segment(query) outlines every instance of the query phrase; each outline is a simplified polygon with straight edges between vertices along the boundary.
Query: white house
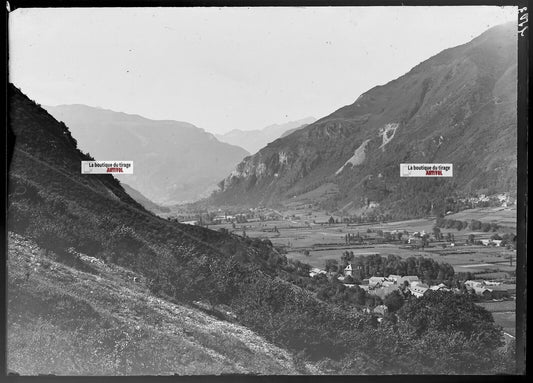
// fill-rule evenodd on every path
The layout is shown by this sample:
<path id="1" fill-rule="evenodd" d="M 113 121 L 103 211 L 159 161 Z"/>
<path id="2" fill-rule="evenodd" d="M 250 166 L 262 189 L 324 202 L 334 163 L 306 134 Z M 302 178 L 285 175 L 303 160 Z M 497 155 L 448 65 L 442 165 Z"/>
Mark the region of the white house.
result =
<path id="1" fill-rule="evenodd" d="M 420 283 L 415 286 L 411 286 L 409 287 L 409 291 L 417 298 L 419 298 L 423 296 L 429 289 L 429 288 Z"/>
<path id="2" fill-rule="evenodd" d="M 449 290 L 445 284 L 441 283 L 439 285 L 435 285 L 430 287 L 431 290 L 436 291 L 442 290 L 443 291 L 449 291 Z"/>
<path id="3" fill-rule="evenodd" d="M 464 282 L 464 284 L 465 286 L 475 288 L 480 288 L 484 286 L 485 285 L 484 280 L 468 280 Z"/>
<path id="4" fill-rule="evenodd" d="M 310 273 L 309 271 L 309 276 L 312 277 L 313 277 L 320 274 L 326 274 L 328 273 L 324 270 L 317 268 L 311 268 Z"/>
<path id="5" fill-rule="evenodd" d="M 353 271 L 351 263 L 347 265 L 344 270 L 344 275 L 347 276 L 352 276 L 352 271 Z"/>

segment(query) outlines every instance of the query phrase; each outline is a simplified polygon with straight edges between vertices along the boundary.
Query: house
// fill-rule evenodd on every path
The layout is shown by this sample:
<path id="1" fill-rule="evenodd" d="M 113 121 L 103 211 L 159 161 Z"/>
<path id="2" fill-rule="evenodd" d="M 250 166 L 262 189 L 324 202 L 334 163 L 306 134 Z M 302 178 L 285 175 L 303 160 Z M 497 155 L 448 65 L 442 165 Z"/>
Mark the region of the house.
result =
<path id="1" fill-rule="evenodd" d="M 409 287 L 409 291 L 417 298 L 419 298 L 423 296 L 429 289 L 427 286 L 421 283 L 418 283 L 417 285 Z"/>
<path id="2" fill-rule="evenodd" d="M 344 275 L 347 276 L 352 276 L 352 271 L 353 271 L 351 263 L 347 265 L 344 270 Z"/>
<path id="3" fill-rule="evenodd" d="M 324 270 L 317 268 L 311 268 L 310 273 L 309 271 L 309 276 L 312 277 L 313 277 L 320 274 L 326 274 L 328 273 Z"/>
<path id="4" fill-rule="evenodd" d="M 408 240 L 408 244 L 415 245 L 422 245 L 423 243 L 423 239 L 419 237 L 409 237 Z"/>
<path id="5" fill-rule="evenodd" d="M 382 283 L 382 282 L 386 280 L 386 278 L 384 277 L 372 277 L 370 278 L 369 279 L 369 286 L 375 286 Z"/>
<path id="6" fill-rule="evenodd" d="M 441 283 L 439 285 L 435 285 L 430 287 L 431 290 L 436 291 L 450 291 L 445 284 Z"/>
<path id="7" fill-rule="evenodd" d="M 468 280 L 464 282 L 464 284 L 466 287 L 477 288 L 475 287 L 480 288 L 486 285 L 484 280 Z"/>
<path id="8" fill-rule="evenodd" d="M 496 246 L 500 247 L 501 245 L 502 240 L 488 239 L 482 239 L 481 241 L 484 246 Z"/>
<path id="9" fill-rule="evenodd" d="M 387 279 L 396 283 L 401 277 L 400 275 L 396 275 L 390 274 L 392 275 L 389 275 Z"/>
<path id="10" fill-rule="evenodd" d="M 381 316 L 385 316 L 388 312 L 388 307 L 385 305 L 378 305 L 373 309 L 373 313 Z"/>
<path id="11" fill-rule="evenodd" d="M 492 289 L 487 288 L 483 286 L 481 287 L 474 287 L 472 288 L 475 294 L 479 296 L 481 296 L 486 299 L 490 299 L 492 296 Z"/>

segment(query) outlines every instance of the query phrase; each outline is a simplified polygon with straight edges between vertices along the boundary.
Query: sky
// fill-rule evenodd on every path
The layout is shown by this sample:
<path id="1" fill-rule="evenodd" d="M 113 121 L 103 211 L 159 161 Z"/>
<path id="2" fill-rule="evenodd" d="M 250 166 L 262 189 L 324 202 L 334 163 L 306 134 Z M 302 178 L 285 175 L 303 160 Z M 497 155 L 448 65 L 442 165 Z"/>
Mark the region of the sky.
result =
<path id="1" fill-rule="evenodd" d="M 43 105 L 82 104 L 140 115 L 148 118 L 186 121 L 213 133 L 223 133 L 233 129 L 250 130 L 312 116 L 321 118 L 356 100 L 358 96 L 375 86 L 384 84 L 406 73 L 414 66 L 445 49 L 466 43 L 491 27 L 517 18 L 517 7 L 481 6 L 461 7 L 423 6 L 417 7 L 284 7 L 220 8 L 39 8 L 17 9 L 9 15 L 9 79 L 30 98 Z"/>

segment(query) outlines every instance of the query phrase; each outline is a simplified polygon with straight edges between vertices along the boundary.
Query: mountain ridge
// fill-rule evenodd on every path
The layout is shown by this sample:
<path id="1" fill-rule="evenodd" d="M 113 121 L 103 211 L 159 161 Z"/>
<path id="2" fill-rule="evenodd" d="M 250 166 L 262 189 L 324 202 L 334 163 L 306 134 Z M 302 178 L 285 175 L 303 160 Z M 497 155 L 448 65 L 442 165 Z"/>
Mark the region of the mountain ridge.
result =
<path id="1" fill-rule="evenodd" d="M 216 134 L 215 136 L 221 141 L 236 145 L 244 148 L 252 154 L 256 153 L 261 148 L 271 142 L 284 135 L 289 131 L 293 131 L 298 129 L 315 121 L 315 117 L 306 117 L 306 118 L 279 124 L 272 124 L 261 129 L 247 130 L 234 129 L 223 134 Z"/>
<path id="2" fill-rule="evenodd" d="M 357 98 L 354 103 L 344 106 L 304 128 L 271 143 L 252 156 L 245 159 L 219 184 L 220 190 L 206 202 L 215 205 L 274 205 L 329 183 L 336 185 L 340 191 L 334 196 L 318 199 L 324 208 L 337 208 L 353 201 L 354 211 L 372 202 L 399 216 L 418 216 L 431 214 L 439 200 L 455 193 L 469 193 L 481 190 L 506 191 L 516 189 L 516 123 L 516 36 L 513 22 L 490 29 L 466 44 L 447 49 L 416 66 L 404 75 L 383 85 L 374 87 Z M 429 162 L 454 163 L 454 177 L 450 179 L 419 179 L 399 178 L 399 163 L 412 163 Z M 347 165 L 356 152 L 363 160 L 355 165 Z M 416 198 L 420 202 L 409 202 Z"/>
<path id="3" fill-rule="evenodd" d="M 193 200 L 208 195 L 215 186 L 220 173 L 228 171 L 248 154 L 243 148 L 220 142 L 210 133 L 187 122 L 168 120 L 152 120 L 141 116 L 78 104 L 45 107 L 51 115 L 67 124 L 83 150 L 89 152 L 98 160 L 134 160 L 134 175 L 122 175 L 118 177 L 156 203 L 167 204 Z"/>

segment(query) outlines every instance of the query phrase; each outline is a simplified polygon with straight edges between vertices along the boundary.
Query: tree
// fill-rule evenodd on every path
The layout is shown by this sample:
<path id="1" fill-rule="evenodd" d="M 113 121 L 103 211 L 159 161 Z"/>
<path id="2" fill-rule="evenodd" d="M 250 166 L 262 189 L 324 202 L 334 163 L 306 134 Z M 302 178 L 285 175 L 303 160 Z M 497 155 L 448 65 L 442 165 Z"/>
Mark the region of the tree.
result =
<path id="1" fill-rule="evenodd" d="M 346 266 L 354 260 L 354 254 L 355 253 L 346 251 L 342 253 L 341 259 L 343 266 Z"/>
<path id="2" fill-rule="evenodd" d="M 433 234 L 436 240 L 440 240 L 441 238 L 441 231 L 439 227 L 435 226 L 433 228 Z"/>
<path id="3" fill-rule="evenodd" d="M 486 348 L 496 349 L 502 345 L 502 335 L 501 328 L 496 327 L 491 313 L 485 309 L 476 305 L 467 295 L 458 295 L 451 292 L 437 291 L 429 291 L 419 299 L 409 299 L 398 312 L 399 318 L 407 324 L 411 330 L 420 336 L 430 331 L 436 331 L 450 333 L 460 333 L 470 342 L 478 344 L 479 349 Z"/>
<path id="4" fill-rule="evenodd" d="M 395 312 L 400 309 L 403 305 L 404 303 L 404 299 L 400 292 L 396 290 L 384 297 L 384 303 L 387 307 L 390 313 Z"/>
<path id="5" fill-rule="evenodd" d="M 328 221 L 329 226 L 330 225 L 335 223 L 335 220 L 331 215 Z"/>
<path id="6" fill-rule="evenodd" d="M 354 284 L 355 282 L 355 281 L 352 276 L 349 275 L 345 277 L 344 282 L 344 283 L 349 284 Z"/>
<path id="7" fill-rule="evenodd" d="M 325 270 L 328 272 L 337 272 L 338 270 L 338 261 L 335 259 L 327 259 L 325 262 Z"/>

